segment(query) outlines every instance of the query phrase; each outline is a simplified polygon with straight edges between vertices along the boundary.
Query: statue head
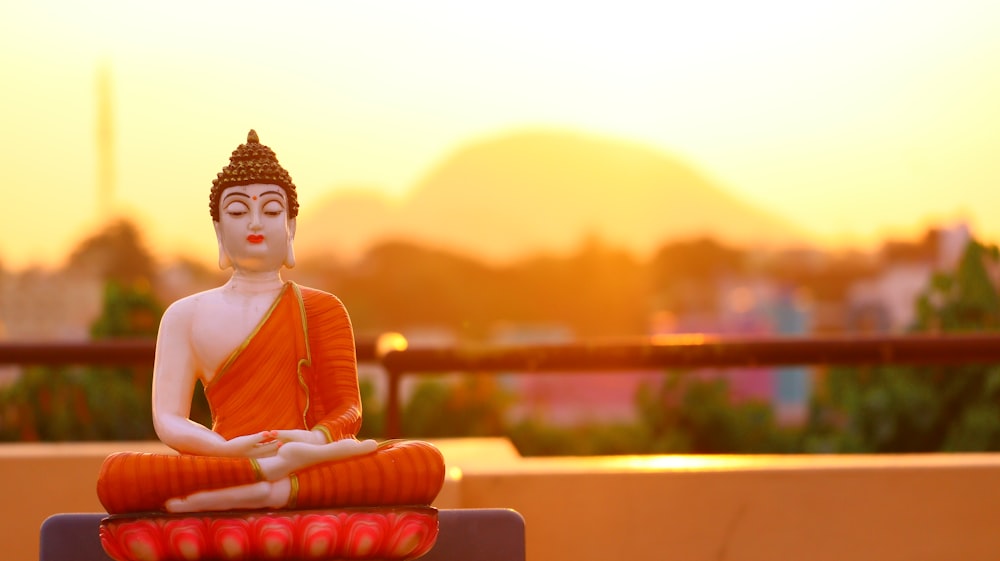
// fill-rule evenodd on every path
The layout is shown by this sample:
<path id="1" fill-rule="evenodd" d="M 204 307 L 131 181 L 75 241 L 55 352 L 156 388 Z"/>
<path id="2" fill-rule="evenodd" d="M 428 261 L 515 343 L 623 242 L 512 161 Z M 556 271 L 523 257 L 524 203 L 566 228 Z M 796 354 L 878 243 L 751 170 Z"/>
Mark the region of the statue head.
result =
<path id="1" fill-rule="evenodd" d="M 218 173 L 210 193 L 210 208 L 219 246 L 219 266 L 224 269 L 233 266 L 267 267 L 280 268 L 281 264 L 291 268 L 295 262 L 292 245 L 298 208 L 296 189 L 287 171 L 279 164 L 274 152 L 268 147 L 261 144 L 255 130 L 250 130 L 246 142 L 233 151 L 229 164 Z M 257 239 L 260 228 L 272 229 L 264 242 L 256 242 L 247 247 L 247 239 Z M 276 210 L 280 207 L 281 232 L 275 229 Z M 255 229 L 252 237 L 239 229 Z"/>
<path id="2" fill-rule="evenodd" d="M 294 219 L 298 215 L 298 205 L 296 189 L 289 174 L 279 163 L 273 150 L 259 142 L 259 138 L 255 130 L 251 129 L 248 134 L 246 143 L 242 144 L 233 151 L 229 162 L 213 181 L 210 196 L 210 213 L 215 222 L 219 222 L 219 202 L 223 190 L 228 187 L 255 184 L 272 184 L 281 187 L 285 192 L 289 204 L 288 219 Z"/>

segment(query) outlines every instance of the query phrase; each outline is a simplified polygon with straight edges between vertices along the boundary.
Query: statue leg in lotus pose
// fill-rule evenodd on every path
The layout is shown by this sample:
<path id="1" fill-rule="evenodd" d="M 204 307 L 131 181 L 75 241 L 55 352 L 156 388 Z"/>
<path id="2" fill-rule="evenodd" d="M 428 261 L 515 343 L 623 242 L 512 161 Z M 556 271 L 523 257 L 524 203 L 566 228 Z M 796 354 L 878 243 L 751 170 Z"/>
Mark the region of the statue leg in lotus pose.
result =
<path id="1" fill-rule="evenodd" d="M 105 459 L 98 482 L 98 496 L 109 513 L 158 511 L 181 512 L 267 508 L 276 509 L 431 504 L 444 482 L 444 459 L 432 444 L 416 441 L 396 441 L 379 444 L 354 438 L 362 422 L 353 331 L 344 305 L 334 295 L 281 280 L 280 268 L 294 266 L 293 244 L 298 206 L 294 184 L 269 148 L 261 144 L 252 130 L 246 144 L 240 145 L 212 185 L 210 207 L 219 245 L 220 266 L 234 271 L 225 285 L 178 300 L 165 311 L 158 333 L 153 378 L 153 419 L 158 438 L 181 454 L 117 453 Z M 191 399 L 198 380 L 202 381 L 213 416 L 211 429 L 189 420 Z"/>

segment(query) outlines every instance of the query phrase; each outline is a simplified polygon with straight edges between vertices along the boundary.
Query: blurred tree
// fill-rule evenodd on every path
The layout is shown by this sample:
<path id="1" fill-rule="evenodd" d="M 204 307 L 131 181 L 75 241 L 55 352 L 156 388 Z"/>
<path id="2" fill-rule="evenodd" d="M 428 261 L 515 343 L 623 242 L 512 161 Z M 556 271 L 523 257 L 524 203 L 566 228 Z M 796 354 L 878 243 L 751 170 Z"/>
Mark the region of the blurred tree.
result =
<path id="1" fill-rule="evenodd" d="M 143 244 L 139 230 L 133 223 L 126 219 L 118 219 L 104 226 L 100 231 L 84 240 L 74 249 L 69 258 L 66 269 L 71 272 L 93 275 L 105 281 L 114 281 L 120 286 L 130 286 L 141 284 L 151 285 L 155 277 L 155 262 Z"/>
<path id="2" fill-rule="evenodd" d="M 506 433 L 522 456 L 567 456 L 640 454 L 649 449 L 648 436 L 642 428 L 632 423 L 594 423 L 575 426 L 555 426 L 538 419 L 526 419 L 513 424 L 508 428 Z"/>
<path id="3" fill-rule="evenodd" d="M 505 306 L 497 310 L 495 318 L 513 322 L 560 325 L 570 328 L 575 335 L 582 337 L 596 337 L 646 335 L 648 329 L 647 320 L 650 305 L 648 275 L 645 268 L 627 252 L 607 246 L 597 236 L 589 236 L 575 253 L 565 257 L 539 256 L 513 264 L 500 271 L 499 277 L 504 284 L 502 289 Z"/>
<path id="4" fill-rule="evenodd" d="M 452 327 L 457 334 L 469 334 L 480 338 L 487 328 L 491 312 L 498 303 L 491 298 L 495 293 L 491 288 L 495 281 L 489 268 L 472 259 L 453 253 L 418 246 L 407 242 L 393 241 L 374 246 L 358 265 L 353 275 L 343 280 L 335 291 L 349 307 L 356 327 L 362 330 L 398 331 L 413 327 L 440 326 Z"/>
<path id="5" fill-rule="evenodd" d="M 155 438 L 151 417 L 151 370 L 147 367 L 95 367 L 86 368 L 29 368 L 14 384 L 0 392 L 0 437 L 9 440 L 130 440 Z M 124 286 L 110 280 L 106 286 L 102 311 L 91 327 L 91 336 L 96 339 L 105 339 L 155 336 L 162 308 L 150 291 L 147 283 L 137 282 L 135 286 Z M 204 423 L 211 422 L 203 392 L 197 392 L 192 414 L 194 419 Z"/>
<path id="6" fill-rule="evenodd" d="M 150 374 L 147 368 L 35 368 L 27 369 L 17 381 L 0 394 L 2 411 L 0 433 L 6 439 L 41 440 L 109 440 L 149 438 L 153 436 L 150 411 Z M 105 280 L 105 289 L 101 314 L 91 326 L 91 336 L 96 339 L 154 336 L 162 310 L 149 290 L 155 272 L 153 260 L 142 244 L 138 230 L 131 222 L 123 219 L 109 224 L 99 232 L 80 243 L 70 256 L 66 269 L 70 273 L 91 275 Z"/>
<path id="7" fill-rule="evenodd" d="M 941 251 L 941 230 L 937 228 L 928 228 L 919 241 L 909 241 L 888 239 L 883 242 L 880 252 L 883 263 L 903 263 L 912 262 L 921 263 L 934 262 Z"/>
<path id="8" fill-rule="evenodd" d="M 123 285 L 113 279 L 106 282 L 101 313 L 91 326 L 91 338 L 96 339 L 105 339 L 129 337 L 146 337 L 155 338 L 160 317 L 162 313 L 162 307 L 150 290 L 149 283 L 141 280 L 131 285 Z"/>
<path id="9" fill-rule="evenodd" d="M 637 394 L 637 405 L 642 429 L 646 432 L 646 448 L 642 453 L 777 453 L 793 451 L 796 439 L 792 432 L 781 428 L 775 423 L 770 404 L 754 401 L 733 403 L 725 378 L 704 378 L 691 373 L 672 372 L 666 375 L 659 387 L 643 386 Z"/>
<path id="10" fill-rule="evenodd" d="M 849 290 L 859 281 L 877 274 L 880 264 L 877 259 L 869 255 L 854 251 L 846 251 L 838 253 L 825 253 L 810 251 L 796 251 L 790 250 L 776 253 L 767 258 L 759 267 L 759 274 L 768 279 L 786 286 L 798 287 L 806 290 L 812 299 L 838 306 L 847 299 Z"/>
<path id="11" fill-rule="evenodd" d="M 375 390 L 375 386 L 371 380 L 363 378 L 359 380 L 359 389 L 362 401 L 363 419 L 363 423 L 357 436 L 359 439 L 382 438 L 385 436 L 385 417 L 384 406 L 378 397 Z"/>
<path id="12" fill-rule="evenodd" d="M 943 366 L 855 368 L 834 368 L 827 375 L 827 391 L 816 401 L 807 434 L 807 449 L 812 450 L 858 452 L 913 452 L 975 450 L 1000 450 L 1000 365 L 965 365 L 961 366 Z M 917 317 L 913 331 L 951 332 L 994 331 L 1000 328 L 1000 303 L 995 284 L 995 274 L 1000 268 L 1000 254 L 995 246 L 986 246 L 974 241 L 967 246 L 956 271 L 935 273 L 928 288 L 916 301 Z"/>
<path id="13" fill-rule="evenodd" d="M 650 273 L 659 306 L 675 313 L 711 313 L 717 310 L 717 281 L 728 276 L 743 274 L 747 271 L 744 251 L 727 246 L 711 238 L 705 237 L 678 241 L 664 245 L 657 252 L 650 263 Z"/>
<path id="14" fill-rule="evenodd" d="M 422 381 L 417 385 L 402 412 L 401 421 L 403 434 L 424 437 L 495 436 L 504 435 L 504 413 L 511 398 L 498 388 L 495 377 L 486 375 L 472 375 L 463 377 L 455 383 L 447 383 L 440 381 Z"/>
<path id="15" fill-rule="evenodd" d="M 954 273 L 939 273 L 935 274 L 928 289 L 917 300 L 917 319 L 914 329 L 918 331 L 995 331 L 1000 329 L 1000 299 L 995 282 L 997 273 L 1000 268 L 1000 253 L 996 246 L 987 246 L 974 241 L 968 244 Z"/>
<path id="16" fill-rule="evenodd" d="M 565 257 L 537 256 L 501 266 L 484 264 L 470 257 L 398 241 L 384 243 L 372 248 L 353 270 L 319 266 L 307 271 L 296 271 L 297 278 L 310 278 L 342 298 L 350 310 L 356 328 L 362 331 L 404 331 L 415 328 L 442 327 L 451 329 L 459 340 L 480 340 L 488 338 L 498 324 L 524 324 L 562 326 L 581 336 L 645 335 L 649 299 L 646 269 L 626 252 L 609 248 L 591 237 L 576 253 Z"/>
<path id="17" fill-rule="evenodd" d="M 144 439 L 155 438 L 151 413 L 151 393 L 152 373 L 148 367 L 104 367 L 96 366 L 88 369 L 82 380 L 90 412 L 90 423 L 98 429 L 96 433 L 100 439 L 117 440 Z M 148 282 L 139 279 L 131 286 L 122 286 L 115 280 L 106 281 L 102 312 L 91 326 L 92 339 L 107 339 L 141 337 L 155 337 L 159 320 L 163 310 L 150 291 Z"/>
<path id="18" fill-rule="evenodd" d="M 25 441 L 78 439 L 85 422 L 89 421 L 89 410 L 82 401 L 83 392 L 79 385 L 76 373 L 65 369 L 33 368 L 26 368 L 16 382 L 0 391 L 0 439 L 7 441 Z"/>

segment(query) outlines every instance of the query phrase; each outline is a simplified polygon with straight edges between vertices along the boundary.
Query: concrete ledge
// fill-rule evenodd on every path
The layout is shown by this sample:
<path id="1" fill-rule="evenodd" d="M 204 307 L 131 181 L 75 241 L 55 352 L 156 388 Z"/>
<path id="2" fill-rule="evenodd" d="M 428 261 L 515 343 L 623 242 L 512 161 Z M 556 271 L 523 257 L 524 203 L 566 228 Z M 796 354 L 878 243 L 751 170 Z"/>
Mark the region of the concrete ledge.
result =
<path id="1" fill-rule="evenodd" d="M 513 466 L 465 466 L 460 487 L 463 508 L 502 505 L 518 510 L 526 519 L 528 559 L 569 560 L 645 559 L 776 561 L 780 560 L 840 561 L 991 560 L 1000 552 L 1000 484 L 1000 455 L 984 454 L 940 455 L 828 456 L 666 456 L 574 458 L 525 458 Z"/>
<path id="2" fill-rule="evenodd" d="M 1000 454 L 857 456 L 648 456 L 565 458 L 521 458 L 506 439 L 435 440 L 449 464 L 446 486 L 435 505 L 441 508 L 513 508 L 522 514 L 526 522 L 527 558 L 535 561 L 631 559 L 727 560 L 772 561 L 776 559 L 913 561 L 926 560 L 995 560 L 1000 549 L 1000 533 L 995 528 L 1000 512 Z M 5 559 L 37 560 L 39 528 L 46 517 L 55 513 L 101 511 L 95 492 L 96 475 L 105 456 L 117 450 L 166 451 L 159 443 L 103 443 L 95 444 L 0 444 L 0 471 L 6 495 L 0 505 L 0 515 L 6 536 Z"/>

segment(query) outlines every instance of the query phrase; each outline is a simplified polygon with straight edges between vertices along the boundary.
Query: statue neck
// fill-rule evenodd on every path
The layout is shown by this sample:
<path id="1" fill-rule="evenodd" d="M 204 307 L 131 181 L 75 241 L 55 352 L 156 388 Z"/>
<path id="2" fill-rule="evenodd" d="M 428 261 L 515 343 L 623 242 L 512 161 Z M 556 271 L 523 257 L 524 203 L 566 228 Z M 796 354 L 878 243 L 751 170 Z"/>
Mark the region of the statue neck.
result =
<path id="1" fill-rule="evenodd" d="M 277 292 L 283 287 L 284 283 L 278 271 L 256 272 L 242 271 L 236 270 L 223 288 L 245 295 L 253 295 L 271 292 Z"/>

